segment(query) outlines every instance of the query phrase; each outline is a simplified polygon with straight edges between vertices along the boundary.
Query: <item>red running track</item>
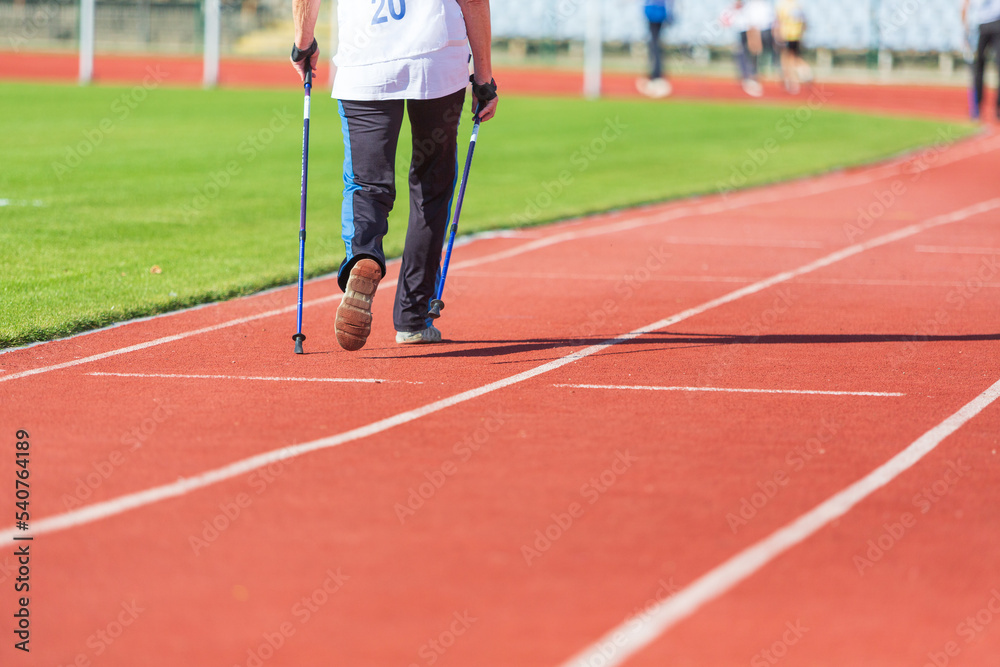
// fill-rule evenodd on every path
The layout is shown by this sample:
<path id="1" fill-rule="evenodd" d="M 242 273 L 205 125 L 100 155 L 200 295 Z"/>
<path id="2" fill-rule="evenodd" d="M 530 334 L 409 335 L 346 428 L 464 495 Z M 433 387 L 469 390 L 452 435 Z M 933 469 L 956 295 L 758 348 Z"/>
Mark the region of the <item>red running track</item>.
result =
<path id="1" fill-rule="evenodd" d="M 374 335 L 360 354 L 339 351 L 331 329 L 339 294 L 329 277 L 307 285 L 306 356 L 292 355 L 295 289 L 289 288 L 0 354 L 0 404 L 8 487 L 13 489 L 15 429 L 31 432 L 31 659 L 3 644 L 3 664 L 86 665 L 492 665 L 558 666 L 596 645 L 579 664 L 676 665 L 922 665 L 942 661 L 989 667 L 1000 653 L 998 510 L 1000 203 L 992 174 L 1000 167 L 1000 136 L 987 134 L 948 149 L 870 168 L 733 195 L 632 210 L 472 241 L 459 250 L 441 325 L 448 341 L 440 346 L 401 349 L 391 341 L 392 268 L 376 301 Z M 0 615 L 10 627 L 15 609 L 11 519 L 0 530 Z M 841 494 L 904 451 L 915 452 L 908 465 L 886 473 L 850 503 Z M 896 202 L 879 211 L 879 195 L 896 190 Z M 871 223 L 857 218 L 859 207 L 876 213 Z"/>
<path id="2" fill-rule="evenodd" d="M 966 89 L 924 85 L 895 85 L 839 84 L 823 83 L 820 89 L 825 106 L 906 115 L 963 119 L 968 116 L 968 93 Z M 100 55 L 95 58 L 95 81 L 107 83 L 163 82 L 167 85 L 201 85 L 203 61 L 196 57 L 151 56 L 147 55 Z M 15 80 L 72 82 L 78 78 L 78 60 L 76 54 L 0 52 L 0 79 Z M 582 72 L 567 70 L 501 68 L 496 75 L 503 93 L 579 96 L 584 88 Z M 765 103 L 800 104 L 809 99 L 809 89 L 801 96 L 787 95 L 778 83 L 765 84 L 765 97 L 755 101 L 747 97 L 733 79 L 673 78 L 674 93 L 671 99 L 705 99 Z M 220 85 L 236 87 L 294 87 L 300 84 L 289 63 L 272 60 L 230 58 L 220 62 Z M 635 76 L 607 71 L 603 76 L 603 93 L 613 97 L 640 97 L 635 86 Z M 318 86 L 328 85 L 329 67 L 324 60 L 316 80 Z M 987 100 L 984 109 L 992 109 L 992 102 Z"/>

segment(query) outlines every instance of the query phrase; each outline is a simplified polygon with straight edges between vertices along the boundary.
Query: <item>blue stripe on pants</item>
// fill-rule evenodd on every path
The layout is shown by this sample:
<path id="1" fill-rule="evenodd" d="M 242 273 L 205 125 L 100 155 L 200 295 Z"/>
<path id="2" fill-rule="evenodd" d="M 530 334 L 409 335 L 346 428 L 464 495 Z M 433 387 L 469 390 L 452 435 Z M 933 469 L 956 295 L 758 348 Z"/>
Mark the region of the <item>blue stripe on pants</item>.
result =
<path id="1" fill-rule="evenodd" d="M 353 165 L 350 134 L 346 112 L 342 102 L 338 100 L 338 108 L 341 119 L 344 148 L 343 178 L 344 184 L 341 226 L 342 224 L 342 238 L 345 244 L 346 257 L 345 262 L 349 262 L 353 257 L 353 251 L 352 242 L 356 233 L 354 218 L 354 194 L 362 188 L 356 182 Z"/>

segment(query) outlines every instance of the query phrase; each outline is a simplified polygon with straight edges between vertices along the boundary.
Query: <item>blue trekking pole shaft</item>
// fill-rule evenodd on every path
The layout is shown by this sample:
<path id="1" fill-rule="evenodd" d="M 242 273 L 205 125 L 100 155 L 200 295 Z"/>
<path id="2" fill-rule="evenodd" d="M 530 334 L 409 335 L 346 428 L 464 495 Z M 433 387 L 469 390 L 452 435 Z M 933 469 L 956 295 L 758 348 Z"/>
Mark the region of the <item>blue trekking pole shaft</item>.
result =
<path id="1" fill-rule="evenodd" d="M 965 45 L 963 49 L 964 53 L 964 58 L 972 75 L 968 90 L 969 112 L 970 117 L 974 119 L 978 119 L 980 115 L 980 111 L 981 101 L 978 97 L 976 90 L 975 61 L 976 57 L 976 47 L 977 37 L 975 28 L 971 26 L 966 26 Z"/>
<path id="2" fill-rule="evenodd" d="M 474 153 L 478 137 L 480 122 L 478 114 L 475 119 L 466 160 L 462 179 L 456 204 L 454 218 L 450 229 L 448 242 L 435 297 L 430 303 L 429 316 L 435 319 L 440 316 L 440 311 L 444 305 L 441 299 L 443 294 L 446 279 L 458 226 Z"/>
<path id="3" fill-rule="evenodd" d="M 312 72 L 307 58 L 304 91 L 303 149 L 302 154 L 299 253 L 298 291 L 297 300 L 297 333 L 292 337 L 295 341 L 295 354 L 304 354 L 302 343 L 306 338 L 302 333 L 304 282 L 304 271 L 306 228 L 308 176 L 308 156 L 312 77 Z"/>

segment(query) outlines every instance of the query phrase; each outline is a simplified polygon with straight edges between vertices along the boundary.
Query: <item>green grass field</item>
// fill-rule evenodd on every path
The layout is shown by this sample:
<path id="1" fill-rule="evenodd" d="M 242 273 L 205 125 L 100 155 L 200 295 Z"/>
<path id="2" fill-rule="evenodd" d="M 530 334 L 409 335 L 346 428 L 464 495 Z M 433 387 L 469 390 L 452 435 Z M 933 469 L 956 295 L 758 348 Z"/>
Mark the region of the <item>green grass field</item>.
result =
<path id="1" fill-rule="evenodd" d="M 115 322 L 294 282 L 297 270 L 301 96 L 298 92 L 47 86 L 0 84 L 0 113 L 3 141 L 0 175 L 0 239 L 4 258 L 0 271 L 0 348 L 43 340 Z M 498 118 L 483 126 L 462 219 L 463 232 L 544 222 L 597 211 L 791 178 L 875 160 L 937 140 L 941 130 L 967 135 L 969 127 L 820 110 L 795 117 L 795 108 L 682 102 L 596 101 L 503 97 Z M 313 106 L 307 268 L 311 277 L 335 270 L 344 254 L 339 233 L 342 147 L 336 103 L 318 94 Z M 400 253 L 405 229 L 408 136 L 404 133 L 398 158 L 399 197 L 385 246 L 389 256 Z M 463 121 L 460 152 L 463 157 L 471 123 Z"/>

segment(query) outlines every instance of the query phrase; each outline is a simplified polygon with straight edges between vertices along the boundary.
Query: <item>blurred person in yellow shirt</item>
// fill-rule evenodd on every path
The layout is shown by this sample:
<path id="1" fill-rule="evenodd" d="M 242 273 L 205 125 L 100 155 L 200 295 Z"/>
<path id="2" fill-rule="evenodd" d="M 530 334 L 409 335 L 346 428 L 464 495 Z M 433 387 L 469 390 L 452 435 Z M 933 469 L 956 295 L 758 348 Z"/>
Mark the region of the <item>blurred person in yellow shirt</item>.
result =
<path id="1" fill-rule="evenodd" d="M 807 26 L 805 16 L 798 0 L 779 0 L 776 9 L 776 22 L 777 36 L 782 45 L 781 54 L 782 75 L 786 90 L 792 94 L 798 94 L 801 88 L 800 81 L 812 81 L 812 70 L 802 57 L 802 42 Z"/>

